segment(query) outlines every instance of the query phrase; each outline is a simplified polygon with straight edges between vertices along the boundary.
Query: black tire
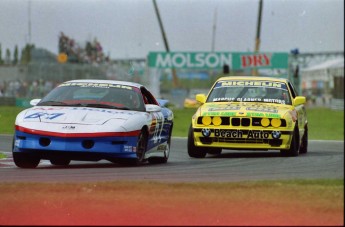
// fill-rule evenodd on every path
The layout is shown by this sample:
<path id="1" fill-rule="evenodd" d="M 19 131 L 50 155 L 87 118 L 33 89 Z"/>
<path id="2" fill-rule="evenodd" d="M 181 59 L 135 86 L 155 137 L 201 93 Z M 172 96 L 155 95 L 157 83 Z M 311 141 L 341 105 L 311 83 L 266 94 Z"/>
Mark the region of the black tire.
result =
<path id="1" fill-rule="evenodd" d="M 70 164 L 71 160 L 62 158 L 56 158 L 54 159 L 50 159 L 50 163 L 53 165 L 62 166 L 68 166 Z"/>
<path id="2" fill-rule="evenodd" d="M 138 139 L 136 151 L 136 158 L 123 158 L 118 160 L 118 163 L 122 165 L 129 166 L 136 166 L 141 164 L 146 161 L 145 157 L 146 149 L 147 151 L 148 136 L 145 130 L 143 128 L 138 137 Z"/>
<path id="3" fill-rule="evenodd" d="M 293 157 L 294 157 L 299 155 L 299 146 L 300 148 L 299 139 L 299 131 L 296 125 L 294 132 L 293 131 L 293 136 L 291 142 L 290 149 L 285 150 L 281 150 L 281 152 L 284 156 Z"/>
<path id="4" fill-rule="evenodd" d="M 303 135 L 301 144 L 299 152 L 300 154 L 304 154 L 307 153 L 308 149 L 308 126 L 305 126 L 305 130 L 304 135 Z"/>
<path id="5" fill-rule="evenodd" d="M 156 164 L 167 163 L 170 153 L 171 137 L 172 129 L 171 127 L 169 137 L 168 139 L 166 148 L 164 152 L 164 157 L 150 157 L 148 160 L 149 163 L 152 164 Z"/>
<path id="6" fill-rule="evenodd" d="M 36 168 L 38 165 L 40 161 L 40 159 L 31 154 L 21 153 L 17 152 L 13 152 L 13 159 L 16 166 L 22 168 Z"/>
<path id="7" fill-rule="evenodd" d="M 204 158 L 206 156 L 207 152 L 205 148 L 197 147 L 195 146 L 194 141 L 193 129 L 192 126 L 190 126 L 188 134 L 187 148 L 189 156 L 195 158 Z"/>
<path id="8" fill-rule="evenodd" d="M 220 148 L 209 148 L 207 152 L 209 154 L 216 155 L 220 155 L 222 151 L 222 149 Z"/>
<path id="9" fill-rule="evenodd" d="M 14 152 L 14 142 L 15 138 L 13 136 L 12 147 L 12 154 L 13 160 L 16 166 L 22 168 L 36 168 L 38 165 L 40 161 L 40 159 L 31 154 L 26 153 Z"/>

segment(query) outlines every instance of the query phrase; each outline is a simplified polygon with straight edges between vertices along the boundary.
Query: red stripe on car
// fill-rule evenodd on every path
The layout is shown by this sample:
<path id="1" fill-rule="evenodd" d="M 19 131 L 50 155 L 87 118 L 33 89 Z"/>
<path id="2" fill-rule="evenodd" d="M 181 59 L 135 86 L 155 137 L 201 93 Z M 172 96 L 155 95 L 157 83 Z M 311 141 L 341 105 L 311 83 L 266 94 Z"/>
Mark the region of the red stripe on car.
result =
<path id="1" fill-rule="evenodd" d="M 31 129 L 15 125 L 15 129 L 24 133 L 26 133 L 44 136 L 64 137 L 72 137 L 70 138 L 77 137 L 123 137 L 134 136 L 138 136 L 140 132 L 140 130 L 131 131 L 127 132 L 106 132 L 86 133 L 66 133 L 54 132 L 39 130 Z"/>

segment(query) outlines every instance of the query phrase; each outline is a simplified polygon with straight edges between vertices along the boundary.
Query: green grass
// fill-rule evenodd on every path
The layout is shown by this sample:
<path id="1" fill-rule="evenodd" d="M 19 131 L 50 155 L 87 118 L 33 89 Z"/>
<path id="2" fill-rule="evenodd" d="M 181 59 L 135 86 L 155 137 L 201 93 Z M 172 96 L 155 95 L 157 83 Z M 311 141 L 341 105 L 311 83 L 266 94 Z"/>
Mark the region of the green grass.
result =
<path id="1" fill-rule="evenodd" d="M 344 110 L 333 110 L 326 108 L 311 108 L 307 109 L 307 113 L 309 128 L 309 139 L 318 140 L 344 140 Z M 173 109 L 174 115 L 174 128 L 172 133 L 173 137 L 187 137 L 189 128 L 191 121 L 192 115 L 195 113 L 196 109 Z M 0 106 L 0 134 L 14 134 L 14 124 L 16 115 L 24 108 L 16 107 Z"/>
<path id="2" fill-rule="evenodd" d="M 316 108 L 314 109 L 307 109 L 308 127 L 309 130 L 308 135 L 310 139 L 323 140 L 344 140 L 344 111 L 327 109 L 328 108 Z"/>
<path id="3" fill-rule="evenodd" d="M 19 107 L 7 106 L 0 106 L 0 134 L 13 134 L 14 132 L 14 126 L 16 115 L 24 108 Z"/>

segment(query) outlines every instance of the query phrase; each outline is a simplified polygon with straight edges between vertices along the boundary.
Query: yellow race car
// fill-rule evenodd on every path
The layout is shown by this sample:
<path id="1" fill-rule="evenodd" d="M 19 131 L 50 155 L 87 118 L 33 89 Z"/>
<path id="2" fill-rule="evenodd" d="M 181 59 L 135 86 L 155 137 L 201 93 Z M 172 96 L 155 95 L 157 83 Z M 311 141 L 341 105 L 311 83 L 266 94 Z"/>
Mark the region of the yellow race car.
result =
<path id="1" fill-rule="evenodd" d="M 292 83 L 286 79 L 266 77 L 242 76 L 232 76 L 230 77 L 222 77 L 218 79 L 210 90 L 208 95 L 200 94 L 196 94 L 196 100 L 202 103 L 193 116 L 188 135 L 188 153 L 190 157 L 199 158 L 203 158 L 208 154 L 220 154 L 222 149 L 249 150 L 280 150 L 284 156 L 297 156 L 301 153 L 307 153 L 308 141 L 308 125 L 305 106 L 306 98 L 298 95 Z"/>

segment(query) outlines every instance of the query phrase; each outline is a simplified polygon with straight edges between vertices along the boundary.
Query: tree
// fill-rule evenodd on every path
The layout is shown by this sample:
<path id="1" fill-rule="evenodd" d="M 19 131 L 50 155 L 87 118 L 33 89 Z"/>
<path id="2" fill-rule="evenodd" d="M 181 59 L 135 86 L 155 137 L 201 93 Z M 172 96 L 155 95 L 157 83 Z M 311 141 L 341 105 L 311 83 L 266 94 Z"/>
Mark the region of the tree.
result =
<path id="1" fill-rule="evenodd" d="M 34 47 L 34 45 L 32 45 L 26 44 L 26 45 L 22 50 L 21 63 L 24 64 L 28 64 L 31 60 L 31 51 Z"/>
<path id="2" fill-rule="evenodd" d="M 18 64 L 18 46 L 16 45 L 15 47 L 13 59 L 13 64 L 16 65 Z"/>
<path id="3" fill-rule="evenodd" d="M 0 65 L 2 65 L 4 63 L 2 57 L 2 48 L 0 43 Z"/>
<path id="4" fill-rule="evenodd" d="M 11 54 L 9 48 L 6 48 L 5 63 L 5 64 L 10 65 L 11 63 Z"/>

